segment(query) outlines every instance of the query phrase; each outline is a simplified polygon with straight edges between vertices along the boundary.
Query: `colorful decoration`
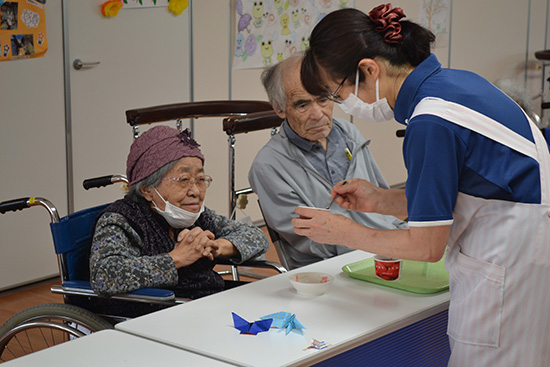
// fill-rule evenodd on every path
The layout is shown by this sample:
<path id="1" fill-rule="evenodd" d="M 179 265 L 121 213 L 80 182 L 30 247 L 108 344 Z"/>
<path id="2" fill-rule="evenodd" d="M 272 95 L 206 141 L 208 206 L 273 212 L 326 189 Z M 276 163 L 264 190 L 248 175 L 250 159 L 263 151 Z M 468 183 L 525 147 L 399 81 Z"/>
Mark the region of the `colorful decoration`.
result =
<path id="1" fill-rule="evenodd" d="M 303 329 L 306 329 L 297 319 L 295 314 L 292 314 L 288 312 L 281 311 L 281 312 L 271 314 L 264 316 L 259 319 L 264 320 L 273 320 L 271 326 L 275 328 L 285 329 L 285 335 L 287 335 L 293 330 L 301 334 Z"/>
<path id="2" fill-rule="evenodd" d="M 101 10 L 101 13 L 106 17 L 115 17 L 121 9 L 122 10 L 136 8 L 161 7 L 168 7 L 169 11 L 176 15 L 180 15 L 189 5 L 189 0 L 111 0 L 103 3 Z"/>
<path id="3" fill-rule="evenodd" d="M 418 19 L 419 23 L 432 31 L 436 36 L 435 48 L 441 48 L 449 46 L 449 34 L 450 36 L 449 21 L 451 4 L 451 0 L 421 0 L 419 3 L 419 12 Z"/>
<path id="4" fill-rule="evenodd" d="M 111 0 L 104 3 L 103 4 L 101 10 L 102 15 L 106 17 L 115 17 L 119 14 L 118 13 L 122 8 L 122 2 L 119 0 Z"/>
<path id="5" fill-rule="evenodd" d="M 189 3 L 188 0 L 170 0 L 168 6 L 168 10 L 175 14 L 175 15 L 179 15 L 187 8 Z"/>
<path id="6" fill-rule="evenodd" d="M 273 319 L 265 319 L 253 322 L 249 322 L 238 315 L 232 312 L 233 319 L 234 323 L 234 327 L 240 331 L 240 334 L 256 335 L 260 332 L 264 332 L 268 331 L 272 323 Z"/>
<path id="7" fill-rule="evenodd" d="M 312 349 L 317 350 L 321 350 L 331 346 L 324 341 L 320 341 L 315 339 L 312 339 L 312 343 L 307 347 L 304 349 L 302 350 L 310 350 Z"/>
<path id="8" fill-rule="evenodd" d="M 287 58 L 294 53 L 303 51 L 309 47 L 309 36 L 314 26 L 325 16 L 332 11 L 353 6 L 354 2 L 347 0 L 281 0 L 265 1 L 235 0 L 235 40 L 233 54 L 233 68 L 237 69 L 269 67 Z"/>
<path id="9" fill-rule="evenodd" d="M 46 33 L 45 14 L 44 6 L 46 0 L 20 0 L 0 1 L 0 61 L 42 57 L 48 49 Z"/>

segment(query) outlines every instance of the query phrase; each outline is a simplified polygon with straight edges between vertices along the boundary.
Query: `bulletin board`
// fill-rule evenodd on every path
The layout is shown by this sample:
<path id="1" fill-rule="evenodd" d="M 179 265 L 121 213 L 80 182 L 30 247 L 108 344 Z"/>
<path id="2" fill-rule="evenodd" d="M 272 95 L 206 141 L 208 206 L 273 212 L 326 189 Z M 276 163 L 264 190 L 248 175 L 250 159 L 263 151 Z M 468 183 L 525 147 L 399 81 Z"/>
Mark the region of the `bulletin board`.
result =
<path id="1" fill-rule="evenodd" d="M 9 0 L 11 1 L 0 0 L 0 61 L 42 57 L 48 49 L 46 34 L 45 5 L 46 0 Z"/>

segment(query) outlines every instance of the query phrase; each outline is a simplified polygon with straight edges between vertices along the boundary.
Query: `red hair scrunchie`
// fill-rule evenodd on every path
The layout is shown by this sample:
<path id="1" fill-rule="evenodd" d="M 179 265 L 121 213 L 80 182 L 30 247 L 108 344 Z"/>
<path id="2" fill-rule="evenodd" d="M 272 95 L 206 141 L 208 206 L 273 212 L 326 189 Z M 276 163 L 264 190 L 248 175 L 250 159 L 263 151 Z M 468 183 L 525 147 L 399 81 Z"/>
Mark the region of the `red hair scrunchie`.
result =
<path id="1" fill-rule="evenodd" d="M 389 3 L 384 5 L 380 5 L 373 9 L 368 14 L 369 18 L 376 24 L 375 30 L 378 32 L 385 32 L 384 41 L 388 43 L 400 43 L 403 37 L 400 33 L 401 29 L 400 19 L 406 16 L 401 8 L 392 8 L 392 5 Z"/>

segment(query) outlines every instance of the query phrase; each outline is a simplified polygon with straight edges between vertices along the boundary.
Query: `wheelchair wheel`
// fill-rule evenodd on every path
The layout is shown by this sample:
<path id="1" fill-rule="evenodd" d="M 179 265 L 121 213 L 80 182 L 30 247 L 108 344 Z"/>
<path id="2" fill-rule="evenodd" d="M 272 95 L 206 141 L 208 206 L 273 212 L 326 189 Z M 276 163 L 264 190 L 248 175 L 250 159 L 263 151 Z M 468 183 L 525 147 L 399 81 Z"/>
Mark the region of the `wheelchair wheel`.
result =
<path id="1" fill-rule="evenodd" d="M 28 308 L 14 315 L 0 327 L 0 363 L 8 361 L 64 342 L 72 339 L 81 337 L 90 333 L 105 329 L 112 329 L 113 325 L 100 317 L 82 308 L 65 304 L 44 304 Z"/>

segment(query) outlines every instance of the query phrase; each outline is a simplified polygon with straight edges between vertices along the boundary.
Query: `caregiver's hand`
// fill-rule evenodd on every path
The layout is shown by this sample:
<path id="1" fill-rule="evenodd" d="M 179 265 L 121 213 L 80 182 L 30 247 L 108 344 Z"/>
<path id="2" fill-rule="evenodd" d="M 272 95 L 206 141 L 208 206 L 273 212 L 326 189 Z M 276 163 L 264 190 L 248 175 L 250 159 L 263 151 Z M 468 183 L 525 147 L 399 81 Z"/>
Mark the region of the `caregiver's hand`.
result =
<path id="1" fill-rule="evenodd" d="M 297 207 L 294 212 L 301 217 L 292 219 L 291 223 L 294 227 L 294 232 L 299 235 L 305 236 L 316 242 L 333 245 L 346 243 L 345 236 L 350 226 L 357 224 L 345 216 L 333 214 L 328 211 L 302 207 Z"/>
<path id="2" fill-rule="evenodd" d="M 370 182 L 363 179 L 352 179 L 337 183 L 332 189 L 331 196 L 333 198 L 337 195 L 335 202 L 343 208 L 348 210 L 377 213 L 398 216 L 407 216 L 407 201 L 404 189 L 386 189 L 376 186 Z"/>
<path id="3" fill-rule="evenodd" d="M 334 186 L 331 193 L 331 199 L 338 195 L 334 201 L 343 208 L 349 210 L 365 212 L 377 212 L 378 204 L 381 199 L 382 189 L 363 179 L 350 179 L 352 180 L 341 181 Z"/>

